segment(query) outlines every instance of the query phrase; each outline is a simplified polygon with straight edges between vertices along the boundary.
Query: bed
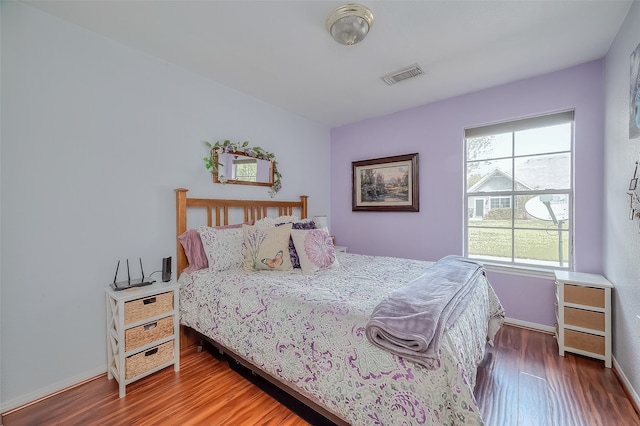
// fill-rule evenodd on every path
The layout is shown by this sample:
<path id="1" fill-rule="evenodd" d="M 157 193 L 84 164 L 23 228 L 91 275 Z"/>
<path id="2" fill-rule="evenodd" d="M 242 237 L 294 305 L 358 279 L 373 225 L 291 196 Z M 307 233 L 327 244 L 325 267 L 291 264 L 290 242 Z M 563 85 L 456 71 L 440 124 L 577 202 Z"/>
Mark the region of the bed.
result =
<path id="1" fill-rule="evenodd" d="M 468 291 L 468 301 L 440 337 L 436 364 L 426 365 L 375 345 L 368 334 L 374 313 L 390 295 L 408 288 L 420 277 L 436 269 L 441 263 L 338 252 L 328 266 L 309 269 L 306 254 L 299 253 L 301 268 L 271 270 L 277 258 L 266 257 L 254 262 L 265 270 L 247 269 L 247 232 L 262 232 L 256 224 L 266 222 L 271 234 L 318 235 L 317 231 L 291 231 L 291 225 L 269 226 L 268 219 L 278 222 L 278 218 L 300 224 L 309 224 L 306 195 L 298 201 L 260 201 L 187 198 L 187 189 L 179 188 L 176 192 L 177 226 L 177 260 L 180 288 L 180 319 L 185 331 L 193 331 L 239 362 L 336 424 L 369 425 L 433 425 L 484 424 L 473 394 L 477 367 L 483 358 L 487 342 L 491 342 L 504 317 L 504 310 L 483 273 L 476 274 Z M 185 236 L 197 229 L 209 256 L 212 248 L 225 255 L 213 259 L 208 267 L 199 269 L 187 262 Z M 230 265 L 228 259 L 237 257 L 236 239 L 243 234 L 245 249 L 244 259 Z M 202 211 L 207 224 L 197 228 L 188 218 L 188 211 Z M 214 233 L 217 239 L 212 247 L 206 232 Z"/>

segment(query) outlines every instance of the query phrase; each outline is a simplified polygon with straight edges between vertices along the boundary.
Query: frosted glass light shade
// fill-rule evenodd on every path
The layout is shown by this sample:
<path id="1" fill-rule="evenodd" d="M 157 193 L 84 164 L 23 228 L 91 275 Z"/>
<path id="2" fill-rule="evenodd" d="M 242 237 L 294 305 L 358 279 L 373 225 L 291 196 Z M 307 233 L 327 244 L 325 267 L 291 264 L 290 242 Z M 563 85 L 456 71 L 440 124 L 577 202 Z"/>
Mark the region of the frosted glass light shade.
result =
<path id="1" fill-rule="evenodd" d="M 373 25 L 373 13 L 365 6 L 358 4 L 348 4 L 339 7 L 332 11 L 327 18 L 326 25 L 328 31 L 337 42 L 344 45 L 352 45 L 357 43 L 364 39 Z"/>

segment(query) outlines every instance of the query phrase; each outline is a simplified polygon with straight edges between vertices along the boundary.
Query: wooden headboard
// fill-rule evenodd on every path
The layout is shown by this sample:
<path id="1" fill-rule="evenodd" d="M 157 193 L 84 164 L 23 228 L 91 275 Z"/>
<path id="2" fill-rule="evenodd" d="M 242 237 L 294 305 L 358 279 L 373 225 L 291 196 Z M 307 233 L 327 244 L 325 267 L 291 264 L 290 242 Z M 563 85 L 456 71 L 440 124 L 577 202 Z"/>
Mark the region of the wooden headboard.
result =
<path id="1" fill-rule="evenodd" d="M 175 188 L 176 198 L 176 234 L 177 256 L 177 278 L 187 266 L 187 258 L 178 237 L 187 230 L 187 214 L 194 209 L 206 209 L 207 215 L 207 226 L 214 226 L 229 225 L 230 211 L 243 211 L 244 222 L 255 221 L 267 217 L 269 211 L 276 212 L 278 216 L 291 215 L 296 215 L 302 219 L 307 218 L 308 214 L 307 206 L 308 196 L 302 194 L 299 201 L 251 200 L 208 199 L 202 198 L 187 198 L 187 188 Z"/>

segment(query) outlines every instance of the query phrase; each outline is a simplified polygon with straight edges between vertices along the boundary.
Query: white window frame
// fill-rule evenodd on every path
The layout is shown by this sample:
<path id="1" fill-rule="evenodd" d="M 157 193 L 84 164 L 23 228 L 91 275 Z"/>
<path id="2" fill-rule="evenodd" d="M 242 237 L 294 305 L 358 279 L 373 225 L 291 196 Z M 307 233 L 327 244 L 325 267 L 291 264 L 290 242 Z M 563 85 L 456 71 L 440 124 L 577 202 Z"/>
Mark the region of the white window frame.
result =
<path id="1" fill-rule="evenodd" d="M 569 227 L 567 231 L 568 239 L 568 258 L 564 266 L 544 266 L 526 262 L 518 262 L 515 257 L 513 240 L 515 231 L 524 228 L 516 228 L 514 219 L 510 228 L 500 228 L 504 229 L 511 229 L 512 236 L 511 253 L 511 261 L 506 261 L 476 256 L 472 257 L 484 262 L 488 269 L 498 272 L 513 272 L 517 270 L 517 274 L 527 276 L 552 276 L 554 270 L 573 270 L 574 258 L 574 252 L 573 239 L 575 223 L 575 218 L 573 206 L 574 190 L 574 162 L 575 154 L 574 150 L 575 130 L 574 110 L 561 112 L 465 129 L 464 140 L 464 192 L 464 228 L 463 232 L 464 244 L 464 256 L 469 257 L 469 228 L 473 227 L 474 217 L 469 217 L 469 208 L 475 208 L 474 200 L 479 197 L 512 197 L 511 207 L 513 216 L 515 215 L 518 195 L 566 194 L 568 198 Z M 571 122 L 571 137 L 569 153 L 570 157 L 570 183 L 568 189 L 558 189 L 518 191 L 513 188 L 507 191 L 468 192 L 467 183 L 468 162 L 467 139 L 476 137 L 487 136 L 505 133 L 513 133 L 517 131 Z M 490 158 L 486 160 L 499 160 L 510 159 L 512 168 L 510 176 L 514 176 L 515 161 L 522 156 L 515 155 L 513 147 L 514 141 L 513 136 L 511 156 Z M 564 150 L 539 153 L 535 154 L 543 155 L 568 152 Z"/>

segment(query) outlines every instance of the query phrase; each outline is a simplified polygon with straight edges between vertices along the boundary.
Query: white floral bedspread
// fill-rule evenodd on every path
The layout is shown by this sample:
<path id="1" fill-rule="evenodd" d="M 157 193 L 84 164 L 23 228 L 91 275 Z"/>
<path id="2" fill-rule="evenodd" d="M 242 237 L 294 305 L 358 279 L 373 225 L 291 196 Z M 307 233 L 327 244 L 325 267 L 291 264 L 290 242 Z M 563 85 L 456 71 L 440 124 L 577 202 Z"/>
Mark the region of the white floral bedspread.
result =
<path id="1" fill-rule="evenodd" d="M 206 270 L 180 276 L 180 306 L 181 322 L 227 347 L 262 369 L 285 382 L 352 425 L 468 425 L 483 424 L 473 393 L 477 365 L 483 358 L 487 339 L 491 340 L 502 322 L 504 312 L 490 285 L 482 276 L 468 308 L 442 340 L 440 368 L 430 370 L 373 346 L 365 337 L 365 326 L 373 309 L 387 293 L 410 282 L 433 263 L 422 261 L 339 253 L 339 266 L 309 275 L 293 272 L 227 270 L 211 275 Z"/>

